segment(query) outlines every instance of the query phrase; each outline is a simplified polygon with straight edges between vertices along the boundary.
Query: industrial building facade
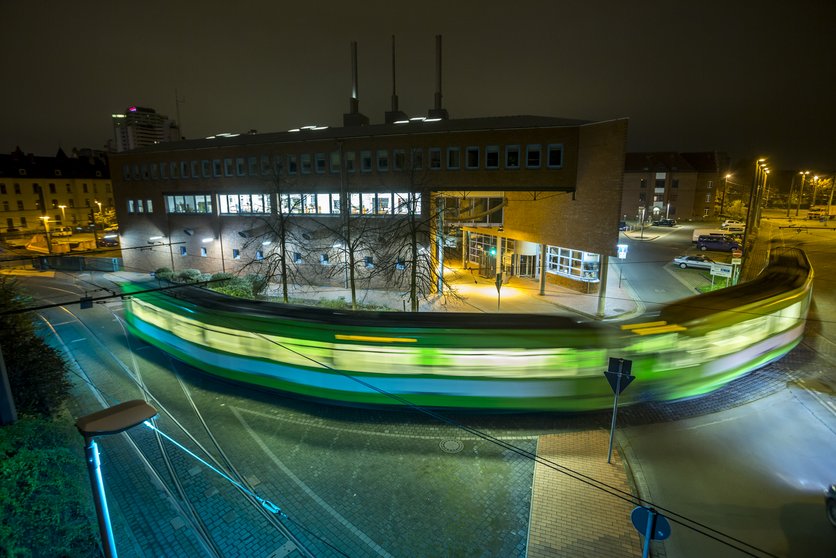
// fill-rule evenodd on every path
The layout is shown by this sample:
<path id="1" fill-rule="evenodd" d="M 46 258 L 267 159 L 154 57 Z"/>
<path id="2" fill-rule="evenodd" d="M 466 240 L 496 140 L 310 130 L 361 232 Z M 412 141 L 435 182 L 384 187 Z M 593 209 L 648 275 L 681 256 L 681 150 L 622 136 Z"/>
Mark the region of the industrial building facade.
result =
<path id="1" fill-rule="evenodd" d="M 394 275 L 380 273 L 384 268 L 405 274 L 415 265 L 442 267 L 451 260 L 487 275 L 528 276 L 566 285 L 584 292 L 597 292 L 606 256 L 615 255 L 628 121 L 585 122 L 543 117 L 521 116 L 455 120 L 414 119 L 396 123 L 328 128 L 311 126 L 283 133 L 226 136 L 159 144 L 110 156 L 125 269 L 150 270 L 162 267 L 198 269 L 205 272 L 262 273 L 283 253 L 284 273 L 313 284 L 343 284 L 347 266 L 370 286 L 391 286 Z"/>

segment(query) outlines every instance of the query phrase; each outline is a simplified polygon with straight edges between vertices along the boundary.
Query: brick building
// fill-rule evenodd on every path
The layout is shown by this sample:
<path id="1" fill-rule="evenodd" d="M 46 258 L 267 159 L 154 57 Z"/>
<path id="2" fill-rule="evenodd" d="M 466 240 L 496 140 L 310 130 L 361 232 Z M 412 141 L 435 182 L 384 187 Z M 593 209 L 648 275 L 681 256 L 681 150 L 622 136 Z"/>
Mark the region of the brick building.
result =
<path id="1" fill-rule="evenodd" d="M 396 274 L 407 275 L 411 266 L 437 269 L 452 259 L 490 277 L 496 274 L 527 276 L 565 284 L 585 292 L 597 292 L 602 264 L 616 249 L 627 127 L 627 119 L 593 122 L 529 116 L 458 119 L 425 118 L 331 128 L 310 126 L 288 132 L 221 136 L 160 144 L 110 156 L 125 269 L 193 268 L 208 272 L 263 272 L 284 254 L 285 272 L 316 284 L 343 283 L 347 267 L 370 284 L 398 284 Z"/>

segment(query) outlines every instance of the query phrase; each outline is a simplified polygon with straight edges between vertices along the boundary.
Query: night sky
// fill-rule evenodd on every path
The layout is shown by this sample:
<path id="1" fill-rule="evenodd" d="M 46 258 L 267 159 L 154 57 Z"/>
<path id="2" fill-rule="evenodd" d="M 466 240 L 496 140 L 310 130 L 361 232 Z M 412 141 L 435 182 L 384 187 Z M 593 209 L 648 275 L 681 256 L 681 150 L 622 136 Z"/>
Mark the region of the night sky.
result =
<path id="1" fill-rule="evenodd" d="M 630 117 L 630 151 L 725 151 L 738 159 L 766 153 L 776 167 L 830 171 L 836 164 L 836 1 L 771 1 L 711 0 L 699 2 L 667 1 L 421 1 L 238 1 L 164 2 L 22 1 L 0 0 L 0 48 L 4 78 L 0 93 L 0 152 L 9 153 L 18 145 L 26 152 L 52 156 L 59 146 L 101 148 L 112 135 L 111 114 L 139 104 L 175 118 L 175 88 L 185 100 L 180 109 L 183 132 L 189 139 L 221 132 L 280 131 L 306 124 L 340 126 L 350 97 L 350 41 L 358 40 L 360 110 L 375 123 L 382 122 L 391 96 L 390 35 L 396 35 L 399 107 L 410 115 L 424 115 L 433 104 L 435 81 L 434 35 L 443 34 L 443 104 L 453 118 L 525 114 L 597 120 Z"/>

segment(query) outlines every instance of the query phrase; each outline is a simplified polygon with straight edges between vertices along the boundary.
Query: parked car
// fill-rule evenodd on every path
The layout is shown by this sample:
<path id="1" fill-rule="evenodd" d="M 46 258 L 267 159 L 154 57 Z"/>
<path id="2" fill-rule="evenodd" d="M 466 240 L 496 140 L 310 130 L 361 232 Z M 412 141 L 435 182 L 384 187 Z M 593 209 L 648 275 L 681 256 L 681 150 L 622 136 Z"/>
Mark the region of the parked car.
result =
<path id="1" fill-rule="evenodd" d="M 683 269 L 688 268 L 693 268 L 710 269 L 715 262 L 711 259 L 703 255 L 683 256 L 674 257 L 673 263 Z"/>
<path id="2" fill-rule="evenodd" d="M 620 221 L 618 230 L 621 231 L 625 231 L 629 230 L 629 228 L 626 222 L 627 221 Z"/>
<path id="3" fill-rule="evenodd" d="M 721 224 L 721 228 L 725 229 L 731 227 L 745 227 L 745 225 L 742 221 L 731 219 L 727 219 Z"/>
<path id="4" fill-rule="evenodd" d="M 729 252 L 741 249 L 741 245 L 737 240 L 730 236 L 703 235 L 698 238 L 696 247 L 700 250 L 704 251 L 708 250 L 725 251 Z"/>
<path id="5" fill-rule="evenodd" d="M 117 235 L 113 234 L 114 235 L 108 234 L 103 237 L 99 238 L 97 244 L 100 247 L 119 247 L 119 239 Z"/>
<path id="6" fill-rule="evenodd" d="M 730 225 L 724 230 L 727 232 L 731 234 L 742 235 L 745 231 L 745 227 L 743 226 Z"/>
<path id="7" fill-rule="evenodd" d="M 676 221 L 674 219 L 670 219 L 666 218 L 667 219 L 662 219 L 655 221 L 651 222 L 653 226 L 663 226 L 672 227 L 676 225 Z"/>
<path id="8" fill-rule="evenodd" d="M 68 226 L 60 226 L 52 229 L 51 234 L 54 237 L 65 237 L 72 236 L 73 232 L 72 228 Z"/>

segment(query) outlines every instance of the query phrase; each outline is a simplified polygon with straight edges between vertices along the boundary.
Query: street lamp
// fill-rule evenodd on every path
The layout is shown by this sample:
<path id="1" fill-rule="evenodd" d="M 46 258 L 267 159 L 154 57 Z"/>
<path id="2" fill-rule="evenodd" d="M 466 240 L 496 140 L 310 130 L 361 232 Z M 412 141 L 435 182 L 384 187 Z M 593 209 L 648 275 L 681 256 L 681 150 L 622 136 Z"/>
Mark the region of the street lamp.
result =
<path id="1" fill-rule="evenodd" d="M 51 254 L 51 241 L 49 228 L 48 224 L 49 220 L 49 216 L 41 216 L 40 218 L 43 222 L 44 227 L 47 246 L 48 254 Z"/>
<path id="2" fill-rule="evenodd" d="M 799 174 L 801 175 L 802 179 L 799 194 L 796 212 L 796 216 L 800 215 L 799 214 L 801 202 L 802 201 L 804 185 L 806 177 L 809 173 L 809 171 L 800 171 Z"/>
<path id="3" fill-rule="evenodd" d="M 61 209 L 62 213 L 62 224 L 65 224 L 66 221 L 65 210 L 67 206 L 65 205 L 59 205 L 58 207 Z"/>
<path id="4" fill-rule="evenodd" d="M 817 189 L 819 176 L 815 174 L 811 183 L 813 193 L 812 200 L 810 206 L 811 209 L 816 203 Z"/>
<path id="5" fill-rule="evenodd" d="M 749 204 L 747 210 L 746 225 L 744 229 L 743 244 L 743 258 L 744 262 L 748 260 L 749 249 L 747 242 L 751 231 L 755 226 L 758 210 L 753 208 L 757 203 L 758 199 L 759 181 L 759 175 L 762 169 L 766 169 L 765 158 L 757 158 L 755 163 L 753 183 L 750 192 Z M 746 264 L 744 263 L 741 268 Z"/>
<path id="6" fill-rule="evenodd" d="M 140 400 L 131 400 L 79 418 L 76 423 L 76 427 L 85 440 L 85 452 L 89 476 L 92 487 L 104 554 L 106 558 L 115 558 L 117 554 L 111 526 L 101 471 L 101 465 L 98 448 L 95 438 L 99 436 L 117 434 L 150 420 L 158 414 L 156 409 L 144 401 Z"/>
<path id="7" fill-rule="evenodd" d="M 728 179 L 732 177 L 732 173 L 726 173 L 723 178 L 723 188 L 722 195 L 720 199 L 720 204 L 719 213 L 721 217 L 723 215 L 726 198 L 727 193 L 727 189 Z"/>

